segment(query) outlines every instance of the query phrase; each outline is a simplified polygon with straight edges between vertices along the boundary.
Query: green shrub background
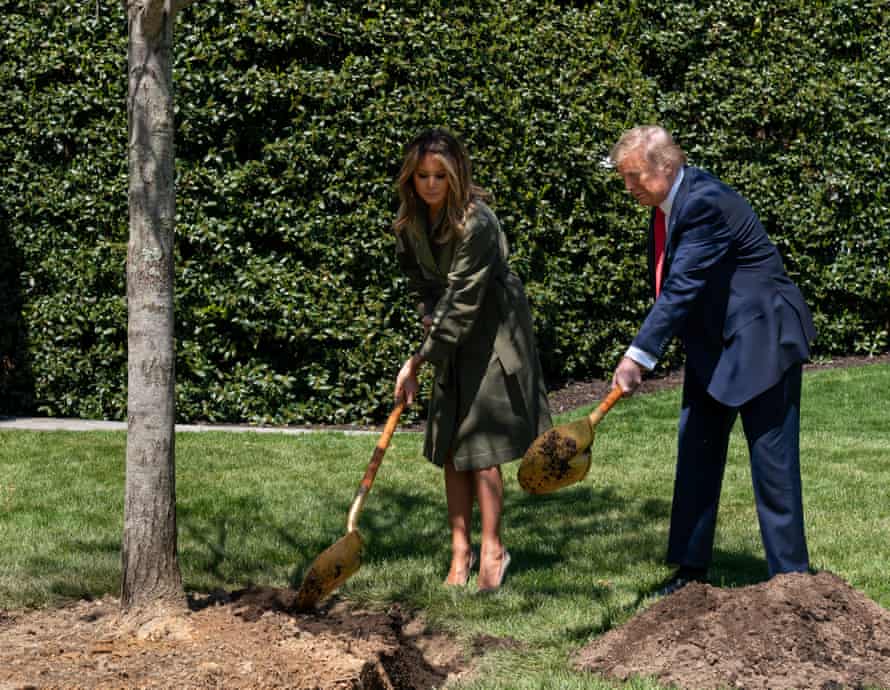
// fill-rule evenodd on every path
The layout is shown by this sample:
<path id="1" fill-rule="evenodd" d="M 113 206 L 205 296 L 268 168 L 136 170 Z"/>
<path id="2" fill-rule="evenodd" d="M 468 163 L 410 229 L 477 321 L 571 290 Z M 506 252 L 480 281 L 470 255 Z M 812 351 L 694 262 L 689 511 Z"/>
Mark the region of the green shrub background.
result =
<path id="1" fill-rule="evenodd" d="M 708 7 L 673 1 L 536 2 L 515 0 L 368 2 L 199 1 L 180 15 L 175 29 L 178 181 L 176 281 L 178 419 L 280 423 L 372 421 L 387 410 L 396 370 L 420 339 L 420 326 L 395 265 L 388 229 L 397 204 L 392 183 L 403 146 L 422 126 L 446 125 L 463 135 L 472 151 L 477 179 L 495 194 L 495 205 L 512 245 L 512 262 L 531 298 L 545 371 L 551 384 L 610 372 L 649 307 L 644 267 L 646 213 L 624 192 L 618 175 L 601 164 L 611 145 L 627 126 L 658 121 L 673 131 L 693 162 L 718 174 L 750 198 L 813 309 L 819 331 L 817 356 L 887 351 L 890 322 L 890 202 L 886 167 L 890 156 L 890 16 L 885 2 L 728 0 Z M 0 1 L 0 412 L 124 419 L 126 404 L 126 18 L 120 2 Z"/>

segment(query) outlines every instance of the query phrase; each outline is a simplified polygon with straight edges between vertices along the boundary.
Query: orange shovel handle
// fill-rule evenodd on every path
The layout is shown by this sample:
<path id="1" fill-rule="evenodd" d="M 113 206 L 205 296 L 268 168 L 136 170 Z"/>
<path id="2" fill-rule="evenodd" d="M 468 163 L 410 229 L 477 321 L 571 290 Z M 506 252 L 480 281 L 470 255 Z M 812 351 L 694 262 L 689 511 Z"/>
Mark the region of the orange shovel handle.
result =
<path id="1" fill-rule="evenodd" d="M 393 435 L 400 417 L 405 407 L 405 402 L 402 398 L 391 412 L 376 446 L 374 453 L 363 478 L 360 484 L 360 490 L 369 491 L 374 480 L 377 472 L 382 462 L 383 457 Z"/>
<path id="2" fill-rule="evenodd" d="M 357 528 L 358 517 L 374 480 L 401 414 L 406 406 L 403 398 L 395 407 L 391 413 L 375 449 L 373 455 L 354 497 L 347 519 L 347 533 L 354 532 Z"/>
<path id="3" fill-rule="evenodd" d="M 622 396 L 624 392 L 620 386 L 616 385 L 607 396 L 593 412 L 587 417 L 591 427 L 595 427 L 599 422 Z"/>

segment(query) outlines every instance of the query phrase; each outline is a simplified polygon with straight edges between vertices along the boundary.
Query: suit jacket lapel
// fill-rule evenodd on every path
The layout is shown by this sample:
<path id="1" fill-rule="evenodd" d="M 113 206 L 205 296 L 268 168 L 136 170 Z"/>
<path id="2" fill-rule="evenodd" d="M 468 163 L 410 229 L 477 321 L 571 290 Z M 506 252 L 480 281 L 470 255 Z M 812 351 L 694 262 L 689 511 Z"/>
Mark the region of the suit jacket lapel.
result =
<path id="1" fill-rule="evenodd" d="M 666 246 L 665 263 L 665 276 L 666 276 L 670 265 L 677 239 L 674 229 L 676 225 L 678 218 L 683 214 L 685 205 L 688 200 L 689 192 L 693 179 L 697 174 L 697 169 L 687 165 L 684 169 L 684 176 L 676 195 L 672 206 L 669 220 L 668 235 Z"/>

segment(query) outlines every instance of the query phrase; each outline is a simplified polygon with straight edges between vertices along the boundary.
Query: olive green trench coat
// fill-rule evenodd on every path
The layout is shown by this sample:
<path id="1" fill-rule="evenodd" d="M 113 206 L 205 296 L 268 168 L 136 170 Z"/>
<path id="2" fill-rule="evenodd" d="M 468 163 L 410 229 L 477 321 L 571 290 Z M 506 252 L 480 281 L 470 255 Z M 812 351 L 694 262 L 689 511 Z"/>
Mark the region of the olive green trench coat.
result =
<path id="1" fill-rule="evenodd" d="M 522 283 L 507 264 L 507 242 L 496 216 L 486 204 L 476 201 L 467 216 L 464 236 L 439 245 L 430 242 L 428 227 L 396 233 L 397 256 L 412 288 L 421 296 L 420 310 L 432 317 L 432 324 L 417 352 L 436 367 L 423 455 L 436 464 L 442 466 L 452 452 L 456 470 L 483 469 L 521 457 L 536 436 L 552 425 L 541 368 L 534 339 L 531 314 Z"/>

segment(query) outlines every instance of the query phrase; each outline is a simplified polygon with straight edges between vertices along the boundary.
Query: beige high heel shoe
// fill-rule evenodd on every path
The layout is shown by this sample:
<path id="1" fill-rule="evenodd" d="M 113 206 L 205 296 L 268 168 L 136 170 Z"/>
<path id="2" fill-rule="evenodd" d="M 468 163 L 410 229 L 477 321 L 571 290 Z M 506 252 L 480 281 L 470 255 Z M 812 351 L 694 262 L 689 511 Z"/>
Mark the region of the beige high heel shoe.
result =
<path id="1" fill-rule="evenodd" d="M 476 592 L 482 594 L 496 592 L 501 586 L 506 572 L 511 560 L 511 557 L 508 551 L 504 549 L 502 558 L 500 564 L 497 581 L 495 585 L 491 587 L 479 588 Z"/>
<path id="2" fill-rule="evenodd" d="M 477 557 L 475 551 L 471 549 L 463 581 L 455 583 L 449 583 L 447 579 L 442 583 L 447 587 L 467 586 L 471 572 L 477 561 Z"/>

